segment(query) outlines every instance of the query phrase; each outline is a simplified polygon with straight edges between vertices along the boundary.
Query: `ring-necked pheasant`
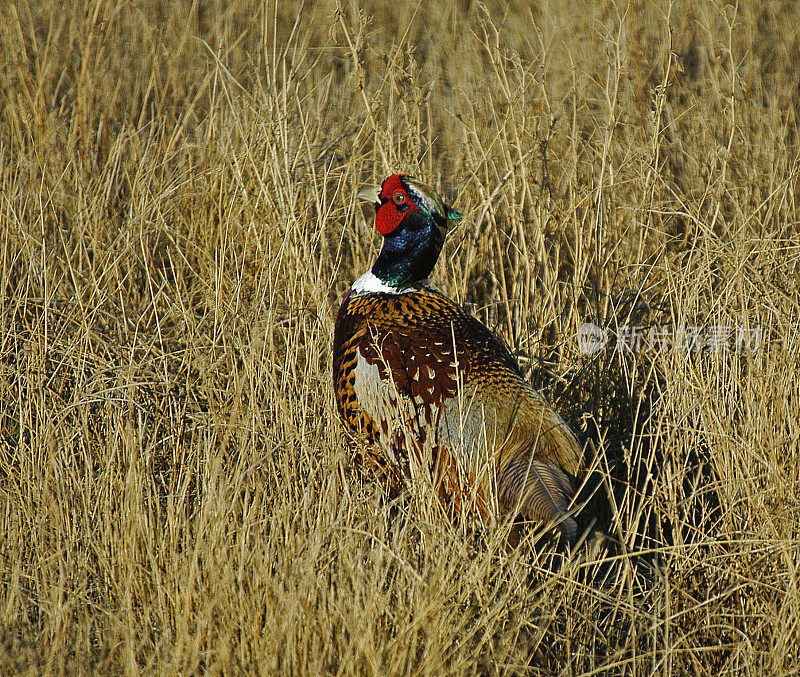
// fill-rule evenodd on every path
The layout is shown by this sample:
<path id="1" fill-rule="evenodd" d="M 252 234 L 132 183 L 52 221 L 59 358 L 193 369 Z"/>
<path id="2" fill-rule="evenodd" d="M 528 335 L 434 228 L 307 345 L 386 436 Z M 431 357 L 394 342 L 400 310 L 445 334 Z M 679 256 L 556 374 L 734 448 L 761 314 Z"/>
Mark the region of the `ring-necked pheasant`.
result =
<path id="1" fill-rule="evenodd" d="M 333 352 L 333 374 L 337 409 L 350 430 L 366 437 L 370 444 L 360 463 L 381 475 L 396 490 L 422 470 L 429 473 L 442 500 L 455 509 L 472 506 L 485 516 L 511 513 L 531 520 L 555 523 L 572 542 L 576 536 L 576 522 L 567 514 L 575 492 L 573 481 L 581 467 L 581 449 L 571 429 L 523 377 L 517 362 L 505 346 L 488 328 L 434 288 L 427 281 L 441 251 L 449 223 L 463 218 L 428 186 L 406 175 L 391 175 L 379 188 L 361 189 L 359 197 L 376 203 L 376 228 L 385 240 L 373 268 L 356 280 L 342 302 L 336 321 Z"/>

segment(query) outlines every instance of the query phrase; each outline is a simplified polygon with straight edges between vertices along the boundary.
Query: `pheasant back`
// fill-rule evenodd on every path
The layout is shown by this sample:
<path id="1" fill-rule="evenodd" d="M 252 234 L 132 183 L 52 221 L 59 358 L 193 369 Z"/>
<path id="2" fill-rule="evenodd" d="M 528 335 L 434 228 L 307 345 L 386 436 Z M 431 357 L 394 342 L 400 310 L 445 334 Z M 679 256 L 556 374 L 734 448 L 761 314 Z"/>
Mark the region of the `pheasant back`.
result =
<path id="1" fill-rule="evenodd" d="M 572 478 L 580 472 L 581 450 L 569 427 L 523 377 L 517 363 L 504 344 L 480 322 L 442 294 L 425 286 L 402 293 L 349 293 L 342 303 L 336 322 L 334 346 L 334 378 L 337 408 L 350 431 L 366 437 L 371 446 L 360 462 L 380 475 L 395 493 L 421 472 L 429 473 L 443 501 L 455 509 L 473 505 L 484 517 L 510 512 L 543 522 L 555 521 L 572 539 L 577 525 L 567 514 L 574 492 Z"/>

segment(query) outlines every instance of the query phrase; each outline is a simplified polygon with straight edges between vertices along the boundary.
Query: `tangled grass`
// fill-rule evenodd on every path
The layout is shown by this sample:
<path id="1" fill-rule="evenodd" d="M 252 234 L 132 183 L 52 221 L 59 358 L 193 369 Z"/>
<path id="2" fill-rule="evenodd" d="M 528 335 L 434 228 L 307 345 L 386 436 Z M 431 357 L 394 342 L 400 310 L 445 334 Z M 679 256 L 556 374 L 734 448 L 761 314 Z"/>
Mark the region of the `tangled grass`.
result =
<path id="1" fill-rule="evenodd" d="M 488 674 L 795 674 L 800 667 L 800 340 L 799 119 L 800 8 L 791 0 L 736 3 L 679 0 L 476 3 L 336 2 L 45 1 L 6 3 L 0 28 L 0 502 L 0 671 L 37 673 Z M 355 196 L 359 186 L 402 170 L 437 186 L 466 217 L 452 232 L 436 273 L 437 284 L 504 337 L 531 377 L 579 432 L 589 463 L 579 520 L 611 536 L 568 555 L 533 530 L 509 553 L 501 526 L 486 528 L 439 519 L 422 491 L 389 504 L 371 482 L 355 473 L 331 395 L 330 348 L 337 300 L 376 255 L 377 239 Z M 631 327 L 762 332 L 759 349 L 647 350 L 614 350 Z M 576 336 L 585 321 L 606 329 L 613 341 L 594 356 L 580 353 Z"/>

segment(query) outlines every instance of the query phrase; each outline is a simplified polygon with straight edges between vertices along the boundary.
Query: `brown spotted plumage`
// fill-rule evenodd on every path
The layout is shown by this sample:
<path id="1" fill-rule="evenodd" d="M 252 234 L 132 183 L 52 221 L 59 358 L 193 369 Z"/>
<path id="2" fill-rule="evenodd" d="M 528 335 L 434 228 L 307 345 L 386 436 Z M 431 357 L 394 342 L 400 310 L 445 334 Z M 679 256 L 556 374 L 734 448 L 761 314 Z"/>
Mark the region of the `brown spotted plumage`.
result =
<path id="1" fill-rule="evenodd" d="M 568 514 L 575 491 L 573 481 L 581 469 L 581 450 L 570 428 L 523 377 L 515 359 L 495 335 L 451 300 L 429 286 L 426 280 L 439 253 L 449 221 L 461 218 L 429 188 L 409 177 L 395 175 L 386 180 L 377 199 L 376 225 L 385 238 L 383 250 L 372 270 L 357 280 L 344 299 L 336 321 L 333 356 L 334 383 L 337 408 L 348 428 L 369 442 L 361 464 L 383 478 L 395 492 L 420 472 L 429 472 L 442 499 L 454 508 L 472 507 L 487 517 L 508 513 L 547 523 L 554 521 L 571 540 L 575 538 L 576 524 Z"/>

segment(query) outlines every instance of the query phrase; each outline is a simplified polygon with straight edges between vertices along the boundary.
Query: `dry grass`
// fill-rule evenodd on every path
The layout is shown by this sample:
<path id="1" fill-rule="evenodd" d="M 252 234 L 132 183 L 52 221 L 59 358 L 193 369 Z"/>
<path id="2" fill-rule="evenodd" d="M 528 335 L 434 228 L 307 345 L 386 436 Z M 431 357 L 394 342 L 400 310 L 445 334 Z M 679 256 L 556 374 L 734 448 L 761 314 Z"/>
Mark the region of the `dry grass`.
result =
<path id="1" fill-rule="evenodd" d="M 57 2 L 5 3 L 0 31 L 0 527 L 0 672 L 254 672 L 266 674 L 796 674 L 800 666 L 800 231 L 799 6 L 792 0 L 753 3 L 605 1 L 422 4 L 376 0 L 361 2 Z M 568 557 L 532 532 L 515 552 L 504 551 L 502 528 L 472 529 L 436 518 L 422 495 L 387 504 L 376 487 L 353 472 L 330 392 L 330 347 L 337 300 L 376 255 L 377 239 L 354 197 L 359 185 L 404 170 L 438 186 L 466 217 L 452 234 L 437 272 L 437 284 L 501 333 L 541 387 L 580 432 L 591 464 L 581 517 L 622 541 Z M 756 354 L 658 353 L 580 355 L 574 335 L 584 320 L 614 329 L 624 325 L 762 326 L 763 346 Z"/>

